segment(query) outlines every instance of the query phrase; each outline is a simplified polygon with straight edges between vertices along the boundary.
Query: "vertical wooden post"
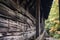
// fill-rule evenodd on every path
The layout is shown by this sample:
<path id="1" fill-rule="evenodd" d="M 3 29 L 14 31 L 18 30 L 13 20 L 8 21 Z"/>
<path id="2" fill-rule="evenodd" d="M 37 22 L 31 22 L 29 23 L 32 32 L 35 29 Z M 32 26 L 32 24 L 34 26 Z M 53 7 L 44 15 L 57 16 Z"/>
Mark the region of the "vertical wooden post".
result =
<path id="1" fill-rule="evenodd" d="M 40 32 L 40 0 L 36 0 L 36 20 L 37 18 L 36 25 L 36 38 L 39 36 Z"/>

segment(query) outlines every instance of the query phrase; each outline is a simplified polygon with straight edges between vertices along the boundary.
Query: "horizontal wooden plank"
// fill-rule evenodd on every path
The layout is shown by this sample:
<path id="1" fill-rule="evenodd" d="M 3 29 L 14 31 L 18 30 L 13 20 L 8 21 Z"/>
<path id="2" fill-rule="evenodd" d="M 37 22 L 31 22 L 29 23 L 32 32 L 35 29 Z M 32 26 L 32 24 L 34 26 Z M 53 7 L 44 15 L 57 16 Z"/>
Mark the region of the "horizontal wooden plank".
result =
<path id="1" fill-rule="evenodd" d="M 19 21 L 21 20 L 21 21 L 25 22 L 24 20 L 27 20 L 26 22 L 28 21 L 28 19 L 31 20 L 23 15 L 17 12 L 14 12 L 14 11 L 3 5 L 3 4 L 0 4 L 1 7 L 0 7 L 0 14 L 3 14 L 6 15 L 7 17 L 12 17 L 13 19 L 17 19 L 18 20 L 18 19 L 21 19 Z M 33 20 L 33 23 L 32 20 L 30 22 L 35 24 L 36 21 Z M 29 15 L 29 14 L 28 14 Z M 17 18 L 18 18 L 18 19 Z"/>
<path id="2" fill-rule="evenodd" d="M 0 33 L 3 32 L 8 32 L 8 28 L 0 28 Z"/>
<path id="3" fill-rule="evenodd" d="M 0 17 L 0 29 L 1 27 L 0 32 L 16 32 L 20 31 L 18 32 L 26 31 L 26 27 L 27 29 L 27 31 L 32 30 L 32 31 L 36 29 L 35 28 L 33 25 L 34 24 L 30 23 L 29 19 L 28 22 L 28 23 L 32 24 L 32 25 L 29 26 L 27 23 L 16 22 L 12 20 L 8 19 L 5 19 Z"/>
<path id="4" fill-rule="evenodd" d="M 22 14 L 26 15 L 28 17 L 35 23 L 36 21 L 34 20 L 36 20 L 28 11 L 23 8 L 18 4 L 17 4 L 13 1 L 11 0 L 7 1 L 7 4 L 6 1 L 3 0 L 2 3 L 5 3 L 6 5 L 11 6 L 9 8 L 13 7 L 11 8 L 15 7 L 13 8 L 18 10 L 15 11 L 21 12 L 22 10 Z M 3 2 L 3 1 L 4 1 L 5 2 Z"/>

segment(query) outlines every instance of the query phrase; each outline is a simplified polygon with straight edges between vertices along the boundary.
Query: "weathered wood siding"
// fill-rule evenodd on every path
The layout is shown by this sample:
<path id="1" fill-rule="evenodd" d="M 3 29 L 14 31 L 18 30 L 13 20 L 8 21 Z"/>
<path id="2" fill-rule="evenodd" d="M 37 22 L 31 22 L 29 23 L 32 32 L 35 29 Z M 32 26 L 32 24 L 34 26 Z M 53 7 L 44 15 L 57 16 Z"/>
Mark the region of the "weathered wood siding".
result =
<path id="1" fill-rule="evenodd" d="M 22 37 L 23 34 L 23 38 L 25 34 L 29 36 L 28 38 L 32 36 L 35 35 L 35 30 L 36 28 L 35 29 L 36 19 L 30 13 L 20 6 L 21 6 L 15 3 L 13 0 L 0 0 L 0 37 L 2 37 L 2 38 L 0 38 L 2 40 L 3 39 L 3 40 L 12 40 L 13 37 L 13 40 L 19 40 L 19 36 L 21 36 Z M 4 37 L 5 35 L 6 37 Z M 10 37 L 12 37 L 10 38 Z M 8 36 L 9 35 L 9 36 Z M 30 36 L 29 35 L 30 35 Z M 14 36 L 15 36 L 15 37 Z M 17 37 L 18 36 L 18 37 Z M 16 39 L 15 39 L 16 38 Z M 20 40 L 21 40 L 21 39 Z M 23 40 L 23 39 L 22 40 Z"/>

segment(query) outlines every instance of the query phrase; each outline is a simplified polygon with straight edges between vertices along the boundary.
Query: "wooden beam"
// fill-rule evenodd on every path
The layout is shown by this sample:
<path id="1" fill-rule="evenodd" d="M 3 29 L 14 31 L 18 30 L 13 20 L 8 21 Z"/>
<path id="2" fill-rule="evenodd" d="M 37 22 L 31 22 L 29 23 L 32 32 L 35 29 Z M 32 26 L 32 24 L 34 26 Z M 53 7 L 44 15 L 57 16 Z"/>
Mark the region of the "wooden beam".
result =
<path id="1" fill-rule="evenodd" d="M 40 32 L 39 34 L 40 30 L 40 0 L 36 0 L 36 20 L 37 18 L 36 27 L 36 38 L 39 37 Z"/>

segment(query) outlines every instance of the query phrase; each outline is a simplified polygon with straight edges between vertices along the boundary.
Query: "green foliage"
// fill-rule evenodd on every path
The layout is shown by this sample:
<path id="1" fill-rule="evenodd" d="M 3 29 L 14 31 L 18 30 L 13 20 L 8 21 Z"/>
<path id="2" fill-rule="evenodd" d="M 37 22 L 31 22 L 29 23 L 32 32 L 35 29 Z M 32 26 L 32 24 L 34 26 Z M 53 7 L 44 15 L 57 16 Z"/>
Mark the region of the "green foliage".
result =
<path id="1" fill-rule="evenodd" d="M 60 38 L 60 34 L 54 34 L 54 38 Z"/>
<path id="2" fill-rule="evenodd" d="M 50 13 L 48 18 L 45 22 L 46 26 L 45 27 L 47 31 L 50 36 L 56 38 L 60 38 L 60 30 L 59 17 L 59 9 L 58 0 L 54 0 L 52 5 Z"/>

